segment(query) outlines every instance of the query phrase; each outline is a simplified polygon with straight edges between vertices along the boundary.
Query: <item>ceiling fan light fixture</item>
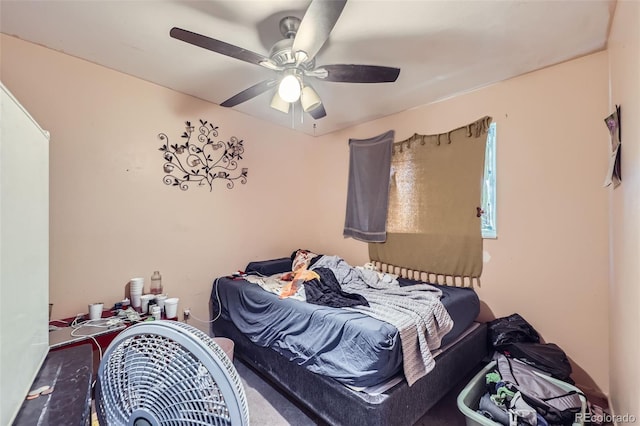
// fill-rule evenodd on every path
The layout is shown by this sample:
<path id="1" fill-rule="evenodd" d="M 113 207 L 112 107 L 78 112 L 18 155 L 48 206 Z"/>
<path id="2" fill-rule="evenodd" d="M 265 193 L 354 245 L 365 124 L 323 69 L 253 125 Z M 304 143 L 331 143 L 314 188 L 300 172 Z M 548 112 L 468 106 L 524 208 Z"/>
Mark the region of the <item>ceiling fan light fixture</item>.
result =
<path id="1" fill-rule="evenodd" d="M 289 112 L 290 103 L 283 100 L 280 96 L 278 92 L 279 91 L 276 91 L 271 101 L 270 106 L 273 108 L 286 114 Z"/>
<path id="2" fill-rule="evenodd" d="M 286 74 L 279 84 L 278 93 L 280 98 L 286 102 L 292 103 L 297 101 L 300 97 L 301 93 L 301 84 L 299 79 L 293 74 Z"/>
<path id="3" fill-rule="evenodd" d="M 316 91 L 310 86 L 306 86 L 302 89 L 301 96 L 301 103 L 304 111 L 307 112 L 316 108 L 322 103 Z"/>

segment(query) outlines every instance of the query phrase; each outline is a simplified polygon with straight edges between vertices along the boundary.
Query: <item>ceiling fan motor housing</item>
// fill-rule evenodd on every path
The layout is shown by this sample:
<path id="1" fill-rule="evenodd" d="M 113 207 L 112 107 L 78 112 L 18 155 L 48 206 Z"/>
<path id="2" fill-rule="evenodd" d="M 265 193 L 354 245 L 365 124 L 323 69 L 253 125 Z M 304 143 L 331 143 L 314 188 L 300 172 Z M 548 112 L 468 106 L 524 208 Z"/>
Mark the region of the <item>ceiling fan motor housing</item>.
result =
<path id="1" fill-rule="evenodd" d="M 285 38 L 275 43 L 270 50 L 269 56 L 272 61 L 279 66 L 287 68 L 298 68 L 304 70 L 312 70 L 315 66 L 315 59 L 307 60 L 296 65 L 296 59 L 292 50 L 295 37 L 301 22 L 299 18 L 292 16 L 288 16 L 281 19 L 280 24 L 280 31 Z"/>

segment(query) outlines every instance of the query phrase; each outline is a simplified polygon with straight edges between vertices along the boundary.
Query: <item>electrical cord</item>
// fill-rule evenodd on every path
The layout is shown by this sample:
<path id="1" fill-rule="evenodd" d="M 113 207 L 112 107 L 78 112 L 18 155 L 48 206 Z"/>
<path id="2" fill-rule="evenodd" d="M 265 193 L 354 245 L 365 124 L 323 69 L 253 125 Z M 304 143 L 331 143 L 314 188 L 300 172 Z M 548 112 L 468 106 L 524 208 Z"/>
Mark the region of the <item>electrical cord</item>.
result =
<path id="1" fill-rule="evenodd" d="M 215 293 L 218 310 L 217 314 L 214 319 L 208 320 L 204 320 L 197 317 L 190 311 L 189 317 L 194 319 L 202 323 L 212 323 L 216 321 L 221 315 L 222 308 L 219 293 L 218 281 L 220 280 L 220 276 L 214 280 Z M 266 275 L 261 274 L 257 272 L 251 272 L 251 274 L 258 275 L 262 277 L 266 277 Z M 238 276 L 239 279 L 248 274 L 243 274 Z"/>
<path id="2" fill-rule="evenodd" d="M 103 354 L 102 349 L 97 340 L 93 335 L 87 334 L 78 334 L 83 327 L 88 327 L 111 328 L 118 325 L 122 324 L 124 322 L 122 319 L 112 318 L 104 318 L 92 320 L 87 320 L 80 322 L 79 321 L 82 317 L 82 315 L 77 315 L 70 325 L 73 329 L 70 334 L 73 337 L 86 337 L 92 340 L 97 348 L 99 353 L 99 360 L 102 360 Z"/>
<path id="3" fill-rule="evenodd" d="M 215 291 L 216 299 L 218 310 L 216 317 L 211 320 L 203 320 L 197 317 L 191 312 L 190 313 L 190 318 L 192 318 L 202 323 L 212 323 L 214 322 L 220 317 L 221 313 L 221 303 L 219 294 L 218 289 L 218 282 L 220 278 L 216 278 L 214 282 Z"/>
<path id="4" fill-rule="evenodd" d="M 214 319 L 208 320 L 204 320 L 199 318 L 193 314 L 190 309 L 189 318 L 192 318 L 202 323 L 212 323 L 216 321 L 216 320 L 220 318 L 222 309 L 221 304 L 221 299 L 220 301 L 218 282 L 221 277 L 219 277 L 214 280 L 215 294 L 218 310 L 217 314 Z M 268 276 L 255 271 L 248 273 L 252 275 L 257 275 L 261 277 L 266 277 Z M 242 278 L 248 274 L 244 273 L 239 275 L 238 274 L 238 278 Z"/>
<path id="5" fill-rule="evenodd" d="M 110 318 L 102 318 L 93 320 L 91 319 L 82 321 L 78 321 L 83 317 L 83 314 L 78 314 L 73 321 L 69 325 L 72 329 L 70 335 L 74 337 L 86 337 L 93 341 L 99 353 L 99 364 L 102 360 L 104 355 L 102 348 L 96 338 L 90 334 L 77 334 L 84 327 L 88 327 L 111 328 L 122 324 L 125 322 L 123 319 L 114 317 Z M 95 378 L 91 384 L 91 388 L 94 389 L 96 382 Z"/>
<path id="6" fill-rule="evenodd" d="M 125 319 L 116 317 L 95 319 L 95 320 L 90 319 L 88 320 L 80 321 L 84 315 L 79 313 L 69 325 L 72 329 L 70 335 L 74 337 L 85 337 L 92 340 L 99 353 L 99 364 L 102 360 L 104 355 L 102 348 L 97 340 L 93 335 L 87 334 L 78 334 L 79 330 L 85 327 L 114 328 L 112 327 L 124 324 Z M 95 378 L 90 387 L 94 390 L 96 382 Z M 130 322 L 137 322 L 129 317 L 128 317 Z"/>
<path id="7" fill-rule="evenodd" d="M 77 320 L 82 317 L 78 315 L 69 326 L 75 329 L 73 331 L 80 329 L 87 326 L 105 328 L 109 328 L 122 322 L 121 320 L 113 318 L 104 318 L 93 320 L 87 320 L 80 322 Z M 71 334 L 77 337 L 82 335 L 77 335 Z"/>
<path id="8" fill-rule="evenodd" d="M 86 324 L 90 322 L 94 323 L 100 320 L 90 320 L 83 322 L 79 323 L 78 320 L 82 316 L 76 316 L 76 318 L 72 321 L 70 325 L 73 329 L 71 332 L 71 336 L 76 337 L 86 337 L 92 340 L 98 350 L 99 357 L 98 359 L 102 362 L 102 348 L 98 342 L 96 338 L 89 334 L 78 334 L 77 332 L 83 328 L 81 327 L 86 327 L 90 326 L 95 327 L 105 327 L 103 328 L 111 327 L 109 324 L 109 326 L 101 324 Z"/>
<path id="9" fill-rule="evenodd" d="M 216 321 L 219 317 L 220 315 L 218 314 L 215 319 L 209 320 L 203 320 L 199 318 L 192 313 L 190 314 L 190 318 L 192 318 L 202 323 L 212 323 Z"/>

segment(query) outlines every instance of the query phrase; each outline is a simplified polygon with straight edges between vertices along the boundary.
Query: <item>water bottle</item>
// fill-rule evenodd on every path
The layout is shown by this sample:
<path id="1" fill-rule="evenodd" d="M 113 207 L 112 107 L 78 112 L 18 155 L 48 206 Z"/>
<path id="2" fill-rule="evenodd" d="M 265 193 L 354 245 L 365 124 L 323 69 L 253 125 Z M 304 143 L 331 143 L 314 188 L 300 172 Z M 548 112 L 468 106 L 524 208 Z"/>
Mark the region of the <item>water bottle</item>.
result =
<path id="1" fill-rule="evenodd" d="M 161 280 L 161 276 L 159 272 L 160 271 L 154 271 L 154 272 L 151 277 L 151 285 L 150 290 L 151 294 L 162 294 L 163 292 Z"/>

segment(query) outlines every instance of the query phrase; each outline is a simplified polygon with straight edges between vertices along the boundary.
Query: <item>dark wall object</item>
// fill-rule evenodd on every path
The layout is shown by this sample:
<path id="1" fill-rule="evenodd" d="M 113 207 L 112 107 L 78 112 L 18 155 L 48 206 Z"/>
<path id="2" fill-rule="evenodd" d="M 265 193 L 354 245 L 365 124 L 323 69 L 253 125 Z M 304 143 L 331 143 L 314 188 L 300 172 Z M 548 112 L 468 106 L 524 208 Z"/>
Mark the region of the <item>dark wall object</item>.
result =
<path id="1" fill-rule="evenodd" d="M 605 179 L 605 187 L 613 184 L 614 188 L 621 184 L 621 109 L 620 105 L 616 105 L 613 113 L 604 119 L 610 134 L 611 144 L 608 170 Z"/>
<path id="2" fill-rule="evenodd" d="M 214 140 L 218 135 L 219 127 L 203 120 L 199 120 L 198 133 L 194 135 L 196 128 L 187 120 L 185 130 L 180 137 L 185 140 L 183 144 L 170 144 L 168 136 L 163 132 L 158 135 L 159 139 L 165 143 L 158 149 L 163 152 L 164 162 L 163 169 L 166 174 L 162 181 L 166 184 L 178 187 L 182 190 L 187 190 L 192 182 L 199 186 L 208 185 L 212 191 L 214 180 L 219 179 L 227 181 L 226 187 L 231 190 L 235 185 L 234 181 L 239 180 L 242 184 L 246 184 L 248 169 L 242 167 L 238 173 L 238 161 L 242 160 L 244 152 L 243 140 L 233 136 L 227 142 Z"/>

